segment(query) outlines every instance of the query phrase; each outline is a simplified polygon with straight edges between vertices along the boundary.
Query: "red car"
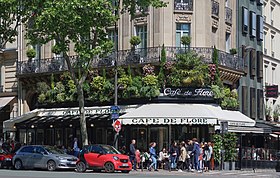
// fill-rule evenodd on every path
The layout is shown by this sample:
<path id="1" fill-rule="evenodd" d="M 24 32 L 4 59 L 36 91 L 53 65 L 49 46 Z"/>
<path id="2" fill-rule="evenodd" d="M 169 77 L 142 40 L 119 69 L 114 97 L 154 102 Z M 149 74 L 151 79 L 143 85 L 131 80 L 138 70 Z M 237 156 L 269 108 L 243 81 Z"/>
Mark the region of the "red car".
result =
<path id="1" fill-rule="evenodd" d="M 124 173 L 129 173 L 132 169 L 132 165 L 130 161 L 128 156 L 122 154 L 117 150 L 113 147 L 108 145 L 89 145 L 91 146 L 86 146 L 81 150 L 79 155 L 79 159 L 76 164 L 76 168 L 78 172 L 84 172 L 88 169 L 96 170 L 98 171 L 105 170 L 105 172 L 111 173 L 116 171 L 120 171 Z"/>
<path id="2" fill-rule="evenodd" d="M 12 160 L 13 154 L 5 152 L 4 150 L 0 148 L 0 168 L 4 168 L 5 167 L 9 168 L 12 167 Z"/>

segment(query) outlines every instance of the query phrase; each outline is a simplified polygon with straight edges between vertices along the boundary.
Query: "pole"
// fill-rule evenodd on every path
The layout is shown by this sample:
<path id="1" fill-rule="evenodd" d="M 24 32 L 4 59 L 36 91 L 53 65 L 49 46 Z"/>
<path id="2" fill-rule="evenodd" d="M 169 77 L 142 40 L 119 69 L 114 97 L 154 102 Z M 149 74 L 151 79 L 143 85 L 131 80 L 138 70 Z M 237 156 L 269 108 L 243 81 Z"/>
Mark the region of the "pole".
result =
<path id="1" fill-rule="evenodd" d="M 118 104 L 118 75 L 117 68 L 118 52 L 118 46 L 117 42 L 118 44 L 117 32 L 118 28 L 117 27 L 117 21 L 115 21 L 114 34 L 114 40 L 115 56 L 114 67 L 115 71 L 114 82 L 114 105 L 117 106 Z M 118 149 L 118 137 L 119 133 L 117 132 L 115 133 L 114 144 L 115 148 Z M 115 0 L 114 2 L 115 8 L 115 17 L 117 16 L 118 10 L 117 5 L 118 7 L 117 1 L 119 0 Z"/>

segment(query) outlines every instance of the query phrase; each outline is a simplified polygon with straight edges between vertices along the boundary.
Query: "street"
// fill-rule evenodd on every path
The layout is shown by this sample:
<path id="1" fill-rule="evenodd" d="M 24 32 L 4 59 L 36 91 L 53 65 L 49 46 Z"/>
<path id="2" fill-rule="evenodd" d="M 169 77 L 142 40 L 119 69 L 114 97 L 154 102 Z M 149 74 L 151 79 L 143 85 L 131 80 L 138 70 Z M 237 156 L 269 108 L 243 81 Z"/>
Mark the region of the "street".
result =
<path id="1" fill-rule="evenodd" d="M 280 173 L 276 173 L 275 170 L 256 170 L 255 174 L 252 170 L 244 171 L 215 171 L 203 173 L 178 172 L 170 172 L 161 170 L 158 172 L 149 172 L 145 170 L 143 171 L 134 171 L 128 174 L 116 173 L 111 174 L 105 173 L 88 172 L 84 173 L 80 173 L 69 171 L 59 171 L 51 172 L 45 171 L 23 170 L 19 171 L 11 170 L 0 170 L 0 178 L 59 178 L 78 178 L 76 177 L 83 178 L 103 178 L 112 177 L 116 178 L 123 177 L 130 177 L 153 178 L 157 178 L 164 177 L 169 178 L 173 177 L 180 178 L 186 177 L 191 178 L 219 177 L 234 178 L 245 178 L 252 177 L 257 178 L 261 177 L 270 178 L 280 178 Z"/>

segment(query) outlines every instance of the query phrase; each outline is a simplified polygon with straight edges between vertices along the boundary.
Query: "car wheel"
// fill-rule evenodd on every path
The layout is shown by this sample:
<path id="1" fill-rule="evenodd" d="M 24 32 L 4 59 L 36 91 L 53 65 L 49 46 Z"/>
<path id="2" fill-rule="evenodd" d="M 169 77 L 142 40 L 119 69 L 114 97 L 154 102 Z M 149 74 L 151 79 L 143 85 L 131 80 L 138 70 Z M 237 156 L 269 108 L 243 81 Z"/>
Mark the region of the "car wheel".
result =
<path id="1" fill-rule="evenodd" d="M 86 170 L 86 164 L 82 161 L 81 161 L 77 163 L 76 166 L 77 172 L 85 172 Z"/>
<path id="2" fill-rule="evenodd" d="M 104 168 L 105 168 L 105 172 L 110 173 L 114 172 L 115 171 L 114 164 L 110 162 L 106 162 L 108 163 L 105 163 Z"/>
<path id="3" fill-rule="evenodd" d="M 15 159 L 14 168 L 17 170 L 19 170 L 23 168 L 22 161 L 18 159 L 16 161 Z"/>
<path id="4" fill-rule="evenodd" d="M 120 172 L 124 173 L 129 173 L 131 171 L 125 170 Z"/>
<path id="5" fill-rule="evenodd" d="M 51 161 L 48 161 L 47 166 L 47 170 L 50 171 L 54 171 L 56 168 L 56 164 L 53 160 L 49 160 Z"/>

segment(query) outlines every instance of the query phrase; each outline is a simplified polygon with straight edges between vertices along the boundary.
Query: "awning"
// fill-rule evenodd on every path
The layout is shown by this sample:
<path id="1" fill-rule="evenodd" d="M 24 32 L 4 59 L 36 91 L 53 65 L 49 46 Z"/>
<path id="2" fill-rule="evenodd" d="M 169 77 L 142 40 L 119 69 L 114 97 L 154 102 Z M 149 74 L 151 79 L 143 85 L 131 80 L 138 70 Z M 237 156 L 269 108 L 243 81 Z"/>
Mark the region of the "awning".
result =
<path id="1" fill-rule="evenodd" d="M 3 122 L 3 128 L 4 132 L 7 131 L 15 131 L 16 129 L 15 125 L 37 125 L 42 124 L 44 125 L 52 123 L 54 124 L 57 123 L 68 122 L 79 119 L 79 109 L 80 108 L 77 107 L 73 108 L 63 108 L 41 109 L 36 109 L 20 116 L 12 119 L 7 120 Z M 85 107 L 85 112 L 87 121 L 91 121 L 95 119 L 97 119 L 110 118 L 111 110 L 111 106 L 104 106 L 100 107 Z M 131 111 L 140 106 L 136 105 L 127 105 L 125 106 L 119 106 L 120 108 L 120 113 L 126 113 Z"/>
<path id="2" fill-rule="evenodd" d="M 220 107 L 216 105 L 206 104 L 185 104 L 163 103 L 158 103 L 156 104 L 149 104 L 143 105 L 133 111 L 132 111 L 121 116 L 120 119 L 123 125 L 140 124 L 148 125 L 149 124 L 170 124 L 174 125 L 179 124 L 209 124 L 213 125 L 217 124 L 217 119 L 223 116 L 222 111 Z"/>
<path id="3" fill-rule="evenodd" d="M 15 97 L 1 97 L 0 100 L 0 110 L 12 101 Z"/>
<path id="4" fill-rule="evenodd" d="M 256 122 L 252 119 L 242 113 L 238 111 L 222 110 L 223 111 L 223 115 L 222 118 L 219 119 L 219 121 L 227 121 L 229 126 L 241 126 L 250 127 L 255 126 Z"/>

